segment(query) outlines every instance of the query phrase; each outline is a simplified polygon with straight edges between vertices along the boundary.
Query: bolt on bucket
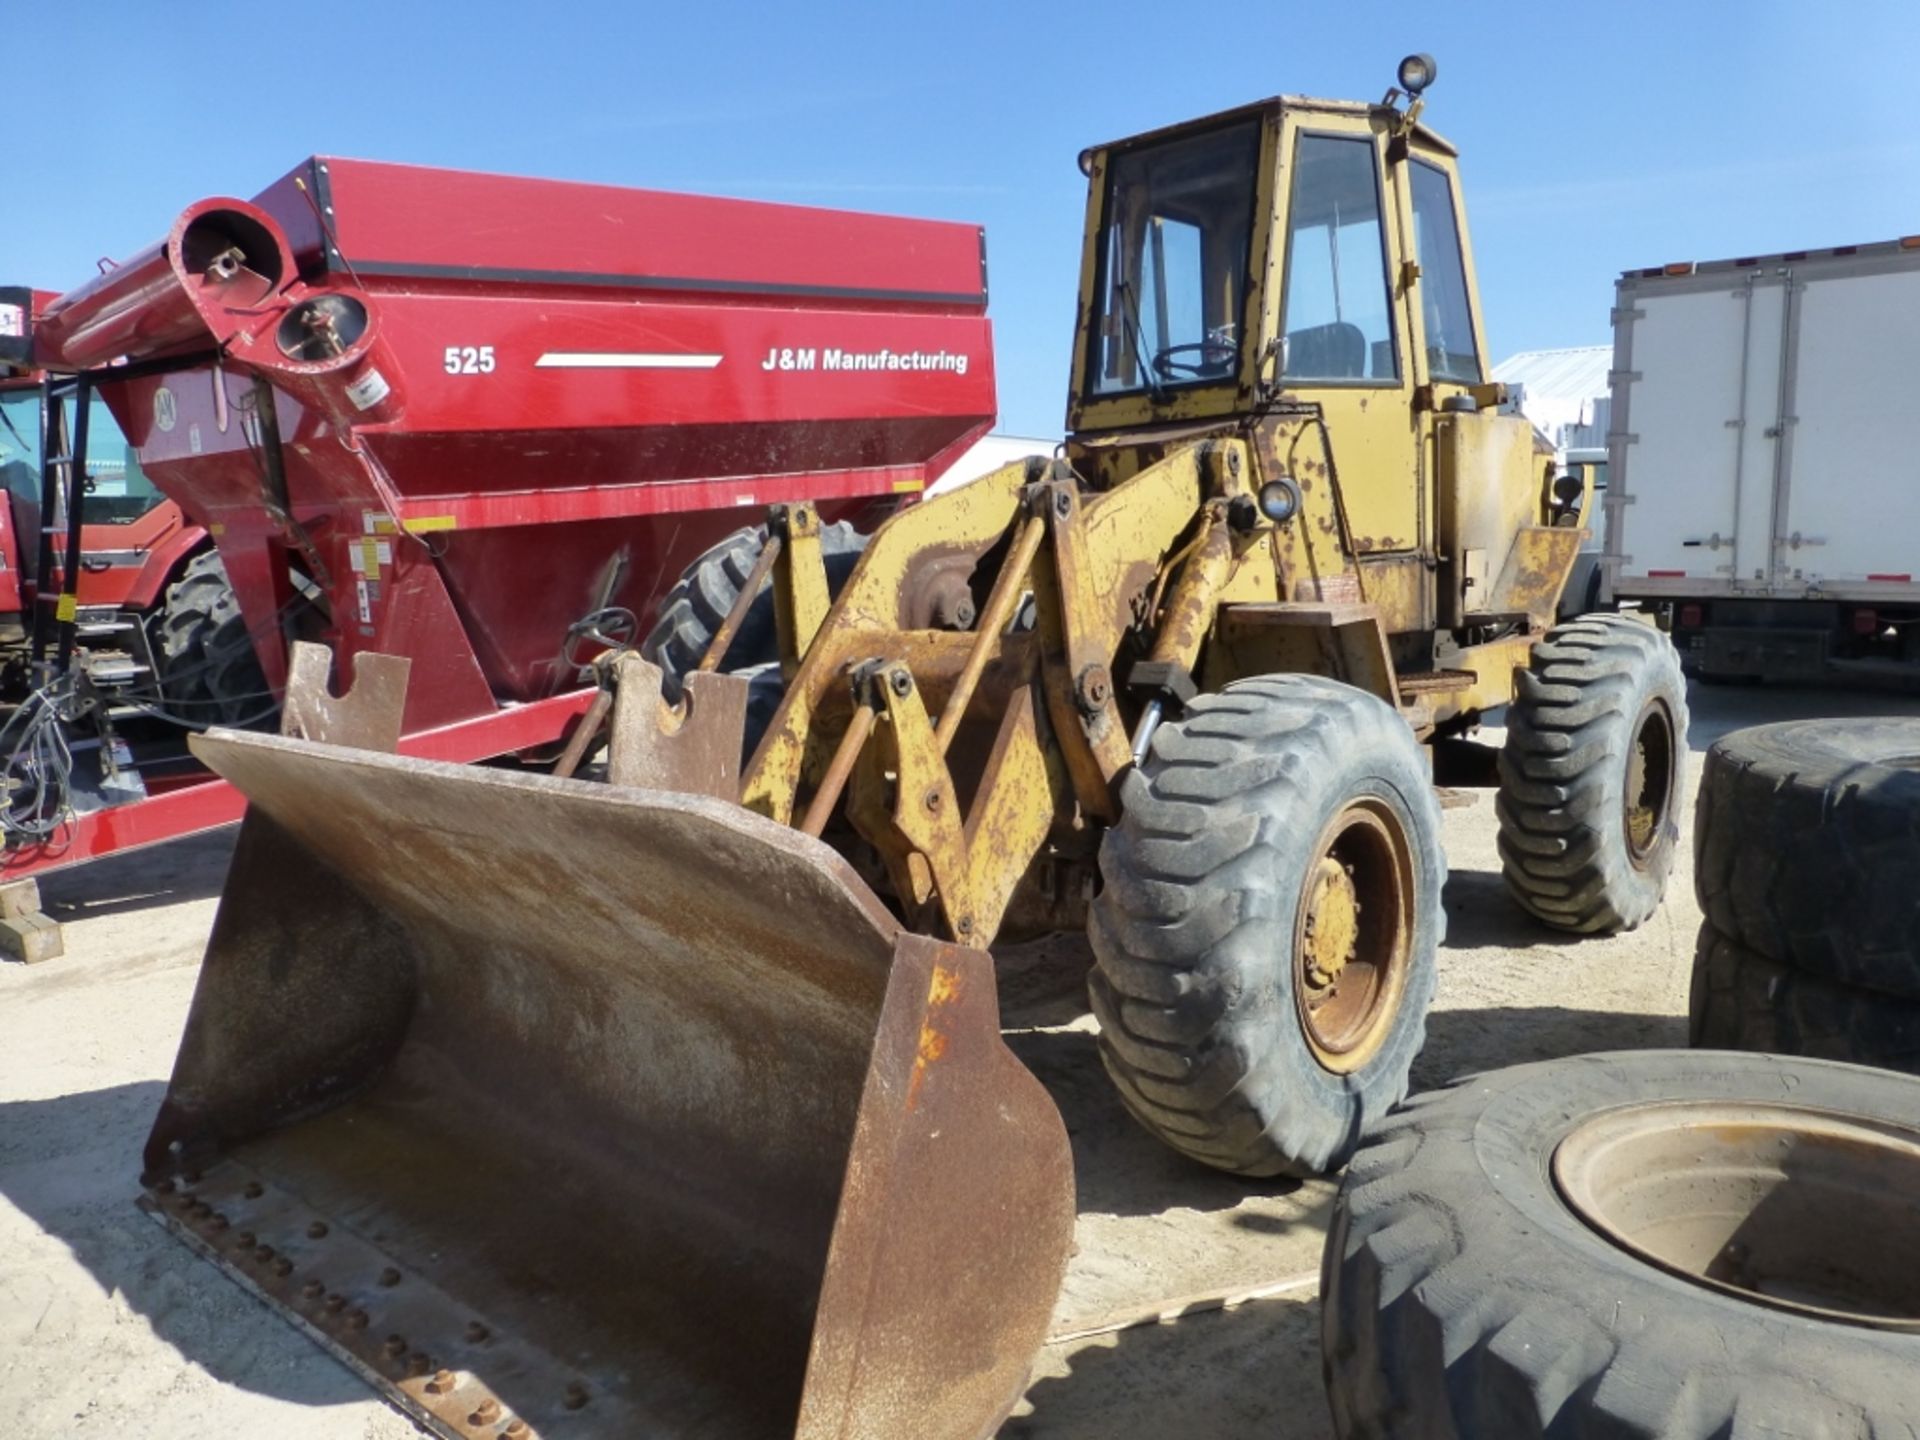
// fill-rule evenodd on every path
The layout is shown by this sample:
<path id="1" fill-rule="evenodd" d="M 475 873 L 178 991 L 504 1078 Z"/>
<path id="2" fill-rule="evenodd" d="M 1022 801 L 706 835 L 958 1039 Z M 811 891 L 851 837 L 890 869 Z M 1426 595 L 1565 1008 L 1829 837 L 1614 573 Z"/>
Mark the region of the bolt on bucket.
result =
<path id="1" fill-rule="evenodd" d="M 906 934 L 840 857 L 822 844 L 723 801 L 410 759 L 225 731 L 194 745 L 250 802 L 169 1089 L 145 1151 L 145 1207 L 442 1436 L 960 1437 L 990 1434 L 1017 1399 L 1058 1290 L 1072 1231 L 1073 1191 L 1066 1132 L 1049 1097 L 1001 1042 L 991 961 L 985 953 Z"/>

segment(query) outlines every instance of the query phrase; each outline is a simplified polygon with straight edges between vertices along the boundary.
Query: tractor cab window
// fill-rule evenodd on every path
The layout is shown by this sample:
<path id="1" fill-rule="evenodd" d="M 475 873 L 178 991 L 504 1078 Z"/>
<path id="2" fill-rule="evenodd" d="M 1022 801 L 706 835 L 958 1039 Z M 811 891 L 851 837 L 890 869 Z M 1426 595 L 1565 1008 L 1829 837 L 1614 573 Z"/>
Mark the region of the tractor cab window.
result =
<path id="1" fill-rule="evenodd" d="M 40 393 L 36 387 L 0 391 L 0 483 L 8 491 L 37 504 L 41 488 Z"/>
<path id="2" fill-rule="evenodd" d="M 163 497 L 141 468 L 136 451 L 128 443 L 104 400 L 95 394 L 90 408 L 87 465 L 90 486 L 82 501 L 82 524 L 129 524 L 160 504 Z M 41 395 L 37 386 L 0 391 L 0 487 L 37 509 L 41 495 Z"/>
<path id="3" fill-rule="evenodd" d="M 1412 204 L 1429 375 L 1431 379 L 1477 384 L 1483 379 L 1473 330 L 1463 254 L 1450 179 L 1441 168 L 1416 160 L 1410 170 Z"/>
<path id="4" fill-rule="evenodd" d="M 1123 153 L 1111 161 L 1098 253 L 1099 267 L 1089 361 L 1089 392 L 1095 397 L 1233 380 L 1239 368 L 1259 146 L 1258 122 L 1249 123 Z"/>
<path id="5" fill-rule="evenodd" d="M 1393 334 L 1377 153 L 1371 138 L 1304 134 L 1297 141 L 1288 227 L 1282 377 L 1289 382 L 1395 383 L 1400 375 Z"/>

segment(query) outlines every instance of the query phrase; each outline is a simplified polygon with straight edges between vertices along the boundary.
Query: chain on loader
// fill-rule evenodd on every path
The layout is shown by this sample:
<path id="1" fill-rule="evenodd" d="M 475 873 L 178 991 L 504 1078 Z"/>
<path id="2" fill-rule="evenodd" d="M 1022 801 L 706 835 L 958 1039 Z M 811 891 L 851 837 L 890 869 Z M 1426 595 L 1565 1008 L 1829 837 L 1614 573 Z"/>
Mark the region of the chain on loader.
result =
<path id="1" fill-rule="evenodd" d="M 1283 98 L 1089 152 L 1090 198 L 1069 444 L 897 513 L 834 589 L 811 506 L 775 507 L 757 563 L 694 670 L 670 674 L 639 654 L 609 658 L 605 782 L 434 764 L 304 739 L 212 733 L 194 747 L 251 804 L 174 1077 L 146 1155 L 149 1206 L 444 1435 L 983 1436 L 1017 1400 L 1070 1246 L 1073 1178 L 1058 1113 L 1000 1041 L 990 946 L 1017 932 L 1087 926 L 1103 1059 L 1130 1111 L 1184 1154 L 1253 1177 L 1332 1169 L 1404 1090 L 1432 991 L 1444 879 L 1435 779 L 1501 777 L 1502 846 L 1518 898 L 1566 929 L 1636 924 L 1657 901 L 1671 857 L 1686 711 L 1654 631 L 1613 615 L 1550 628 L 1584 519 L 1486 373 L 1451 150 L 1396 91 L 1378 105 Z M 779 664 L 729 670 L 731 640 L 755 606 L 772 605 Z M 1512 737 L 1498 757 L 1471 735 L 1501 705 Z"/>

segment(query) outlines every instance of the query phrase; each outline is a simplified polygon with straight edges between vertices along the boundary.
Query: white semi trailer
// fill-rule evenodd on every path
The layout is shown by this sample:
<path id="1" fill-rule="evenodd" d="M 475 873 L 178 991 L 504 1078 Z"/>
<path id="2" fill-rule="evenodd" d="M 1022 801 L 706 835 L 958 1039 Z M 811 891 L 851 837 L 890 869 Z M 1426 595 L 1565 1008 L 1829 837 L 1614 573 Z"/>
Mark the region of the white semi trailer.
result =
<path id="1" fill-rule="evenodd" d="M 1883 243 L 1627 271 L 1617 284 L 1602 597 L 1656 607 L 1691 671 L 1712 678 L 1818 679 L 1840 672 L 1920 672 L 1920 235 Z"/>

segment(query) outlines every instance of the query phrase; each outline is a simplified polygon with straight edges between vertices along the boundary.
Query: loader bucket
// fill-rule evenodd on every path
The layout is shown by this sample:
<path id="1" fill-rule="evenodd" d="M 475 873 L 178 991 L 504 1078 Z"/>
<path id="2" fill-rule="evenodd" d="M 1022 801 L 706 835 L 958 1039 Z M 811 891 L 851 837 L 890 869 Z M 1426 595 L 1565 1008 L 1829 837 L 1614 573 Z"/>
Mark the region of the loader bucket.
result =
<path id="1" fill-rule="evenodd" d="M 906 933 L 828 847 L 723 801 L 410 759 L 224 731 L 195 742 L 198 754 L 248 796 L 248 810 L 170 1086 L 146 1149 L 143 1206 L 443 1436 L 957 1437 L 990 1434 L 1018 1396 L 1055 1299 L 1070 1241 L 1074 1197 L 1065 1131 L 1049 1097 L 1003 1045 L 989 956 Z"/>

